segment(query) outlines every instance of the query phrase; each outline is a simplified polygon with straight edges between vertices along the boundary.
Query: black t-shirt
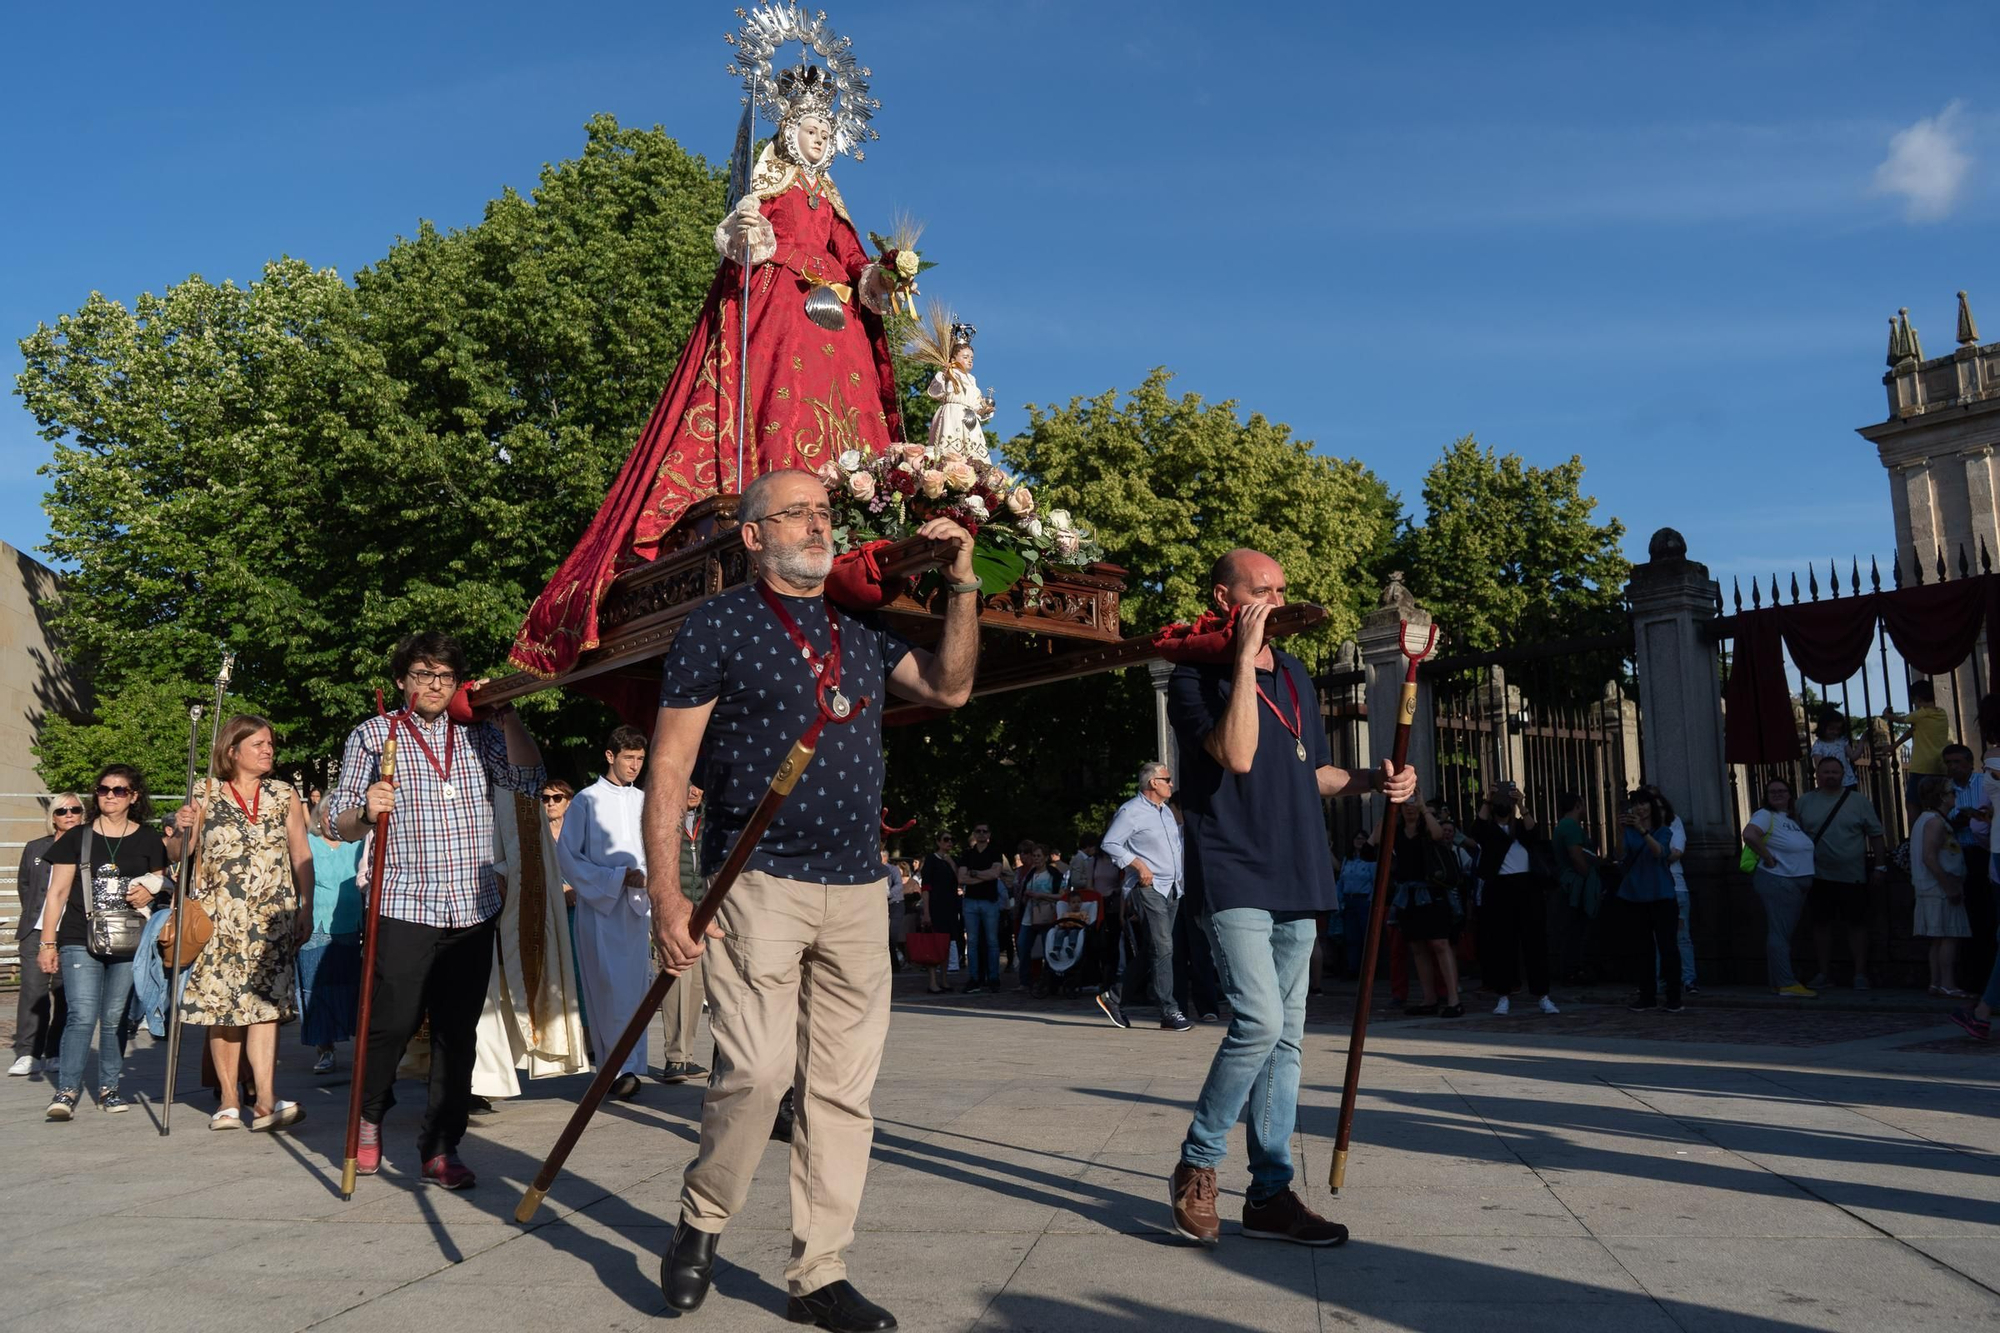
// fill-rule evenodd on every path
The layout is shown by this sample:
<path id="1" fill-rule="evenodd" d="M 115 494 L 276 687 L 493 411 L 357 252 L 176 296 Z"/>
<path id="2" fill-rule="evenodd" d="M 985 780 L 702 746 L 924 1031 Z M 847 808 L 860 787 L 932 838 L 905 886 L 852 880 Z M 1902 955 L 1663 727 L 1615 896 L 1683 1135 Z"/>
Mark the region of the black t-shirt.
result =
<path id="1" fill-rule="evenodd" d="M 1332 857 L 1326 844 L 1324 806 L 1318 791 L 1317 769 L 1333 762 L 1312 679 L 1300 660 L 1274 647 L 1275 672 L 1256 672 L 1256 681 L 1271 704 L 1259 699 L 1257 744 L 1249 774 L 1231 774 L 1208 753 L 1204 743 L 1226 712 L 1233 692 L 1233 665 L 1181 664 L 1168 682 L 1168 716 L 1178 738 L 1188 897 L 1215 910 L 1244 907 L 1290 912 L 1330 911 L 1336 902 Z M 1307 755 L 1302 761 L 1297 751 L 1302 741 Z"/>
<path id="2" fill-rule="evenodd" d="M 719 866 L 789 750 L 818 716 L 815 673 L 754 584 L 710 597 L 685 620 L 665 661 L 661 706 L 682 709 L 715 702 L 701 748 L 698 773 L 708 801 L 702 849 L 703 865 Z M 884 770 L 880 731 L 888 677 L 911 646 L 886 630 L 840 611 L 841 691 L 851 702 L 869 701 L 856 720 L 824 729 L 814 758 L 748 860 L 747 867 L 785 878 L 824 884 L 878 883 L 885 878 L 879 850 Z M 832 647 L 824 599 L 783 597 L 782 601 L 817 655 Z"/>
<path id="3" fill-rule="evenodd" d="M 141 825 L 122 838 L 110 838 L 93 830 L 91 854 L 95 866 L 89 876 L 79 873 L 68 895 L 55 938 L 58 945 L 87 946 L 86 893 L 101 907 L 130 908 L 125 897 L 131 879 L 166 868 L 168 859 L 163 835 L 156 829 Z M 58 837 L 43 858 L 51 865 L 76 866 L 80 860 L 83 830 L 80 826 Z"/>
<path id="4" fill-rule="evenodd" d="M 984 849 L 969 847 L 960 856 L 960 867 L 973 875 L 992 868 L 1001 862 L 1003 856 L 997 846 L 990 842 Z M 999 882 L 995 880 L 969 882 L 965 887 L 964 897 L 971 901 L 997 901 L 1001 891 Z"/>

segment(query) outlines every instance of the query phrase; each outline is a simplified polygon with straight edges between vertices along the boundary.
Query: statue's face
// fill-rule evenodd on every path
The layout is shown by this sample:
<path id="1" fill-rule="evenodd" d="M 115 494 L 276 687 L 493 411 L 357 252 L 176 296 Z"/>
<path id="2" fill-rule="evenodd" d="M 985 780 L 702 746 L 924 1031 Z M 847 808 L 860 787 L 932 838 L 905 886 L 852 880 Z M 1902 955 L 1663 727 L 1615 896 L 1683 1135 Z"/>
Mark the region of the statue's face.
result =
<path id="1" fill-rule="evenodd" d="M 798 121 L 795 128 L 796 142 L 804 165 L 818 167 L 826 161 L 831 143 L 831 126 L 823 119 L 816 116 L 808 116 Z"/>
<path id="2" fill-rule="evenodd" d="M 961 345 L 952 353 L 952 362 L 959 370 L 968 372 L 972 371 L 974 360 L 974 351 L 969 345 Z"/>

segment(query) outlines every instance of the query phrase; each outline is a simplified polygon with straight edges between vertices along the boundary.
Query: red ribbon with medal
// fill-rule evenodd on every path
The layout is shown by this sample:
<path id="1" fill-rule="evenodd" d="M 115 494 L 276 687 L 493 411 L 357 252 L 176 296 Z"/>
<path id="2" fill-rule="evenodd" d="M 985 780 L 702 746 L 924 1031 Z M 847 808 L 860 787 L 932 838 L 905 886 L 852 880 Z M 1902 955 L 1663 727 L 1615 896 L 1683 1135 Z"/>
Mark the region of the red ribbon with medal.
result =
<path id="1" fill-rule="evenodd" d="M 1294 711 L 1292 719 L 1288 720 L 1260 685 L 1255 686 L 1258 696 L 1280 722 L 1295 739 L 1295 750 L 1298 760 L 1303 763 L 1308 761 L 1308 752 L 1303 740 L 1303 714 L 1296 686 L 1289 671 L 1277 663 L 1277 670 L 1287 685 Z"/>
<path id="2" fill-rule="evenodd" d="M 831 648 L 823 654 L 815 650 L 792 615 L 766 583 L 760 580 L 757 585 L 758 592 L 772 611 L 818 681 L 815 697 L 829 716 L 836 720 L 845 720 L 852 711 L 852 704 L 839 689 L 841 674 L 841 637 L 835 609 L 830 599 L 824 600 L 828 623 Z"/>
<path id="3" fill-rule="evenodd" d="M 450 779 L 455 750 L 456 726 L 447 718 L 445 722 L 446 729 L 445 756 L 442 765 L 423 736 L 410 719 L 410 710 L 406 709 L 391 721 L 392 731 L 398 723 L 405 729 L 439 778 L 441 795 L 447 800 L 454 800 L 458 794 Z"/>

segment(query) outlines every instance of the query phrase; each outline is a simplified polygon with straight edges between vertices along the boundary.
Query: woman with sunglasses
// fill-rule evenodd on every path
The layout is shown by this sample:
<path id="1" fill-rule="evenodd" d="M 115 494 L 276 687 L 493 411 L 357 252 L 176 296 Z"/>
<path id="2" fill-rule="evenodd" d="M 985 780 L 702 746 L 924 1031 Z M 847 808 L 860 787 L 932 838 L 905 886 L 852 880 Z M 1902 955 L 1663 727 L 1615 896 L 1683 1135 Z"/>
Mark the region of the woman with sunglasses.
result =
<path id="1" fill-rule="evenodd" d="M 222 1088 L 222 1104 L 210 1119 L 210 1129 L 280 1130 L 304 1118 L 301 1106 L 275 1096 L 277 1028 L 297 1015 L 297 948 L 313 934 L 314 865 L 302 802 L 291 784 L 274 778 L 275 746 L 272 725 L 259 715 L 235 715 L 221 726 L 211 756 L 212 778 L 205 781 L 198 798 L 175 813 L 172 852 L 179 852 L 181 838 L 199 837 L 198 871 L 193 889 L 213 922 L 214 934 L 189 967 L 180 1002 L 183 1021 L 209 1028 L 208 1045 Z M 240 1103 L 241 1069 L 246 1057 L 255 1087 L 255 1104 L 247 1117 Z"/>
<path id="2" fill-rule="evenodd" d="M 560 779 L 550 779 L 540 788 L 539 799 L 548 822 L 548 842 L 552 845 L 559 841 L 563 825 L 575 793 L 572 785 Z M 581 976 L 580 957 L 577 952 L 575 922 L 576 900 L 574 887 L 565 881 L 562 888 L 570 932 L 572 966 L 577 976 Z M 587 1033 L 589 1022 L 584 997 L 579 986 L 576 998 L 581 1023 Z"/>
<path id="3" fill-rule="evenodd" d="M 24 1077 L 39 1073 L 55 1062 L 65 1018 L 63 994 L 52 977 L 31 964 L 20 969 L 14 1049 L 16 1058 L 8 1070 L 9 1076 Z M 40 924 L 51 868 L 45 857 L 59 836 L 80 825 L 85 811 L 81 796 L 65 792 L 51 799 L 46 835 L 25 845 L 17 873 L 16 887 L 21 906 L 16 935 L 19 956 L 25 961 L 36 957 L 42 939 Z"/>
<path id="4" fill-rule="evenodd" d="M 107 1113 L 130 1110 L 117 1091 L 122 1074 L 125 1015 L 132 991 L 132 952 L 94 952 L 89 918 L 143 909 L 160 893 L 169 855 L 161 832 L 146 825 L 153 812 L 142 776 L 128 765 L 106 766 L 95 784 L 89 819 L 57 837 L 45 857 L 51 866 L 37 959 L 44 975 L 60 975 L 68 1009 L 61 1047 L 56 1094 L 45 1114 L 48 1120 L 69 1121 L 81 1099 L 93 1028 L 98 1032 L 98 1103 Z M 90 839 L 88 871 L 79 876 L 86 830 Z"/>

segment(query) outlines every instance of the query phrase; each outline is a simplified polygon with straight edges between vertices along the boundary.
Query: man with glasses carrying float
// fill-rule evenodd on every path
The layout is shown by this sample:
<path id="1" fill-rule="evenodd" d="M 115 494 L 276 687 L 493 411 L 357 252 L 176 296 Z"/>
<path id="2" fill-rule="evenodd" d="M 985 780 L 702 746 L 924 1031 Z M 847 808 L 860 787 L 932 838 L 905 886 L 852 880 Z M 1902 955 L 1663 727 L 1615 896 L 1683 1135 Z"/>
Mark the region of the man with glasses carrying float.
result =
<path id="1" fill-rule="evenodd" d="M 539 749 L 510 706 L 501 708 L 493 719 L 463 724 L 446 715 L 454 693 L 469 674 L 463 649 L 451 636 L 432 632 L 406 637 L 391 656 L 391 675 L 405 700 L 403 709 L 363 721 L 347 739 L 338 787 L 330 800 L 330 821 L 340 839 L 361 840 L 381 816 L 392 812 L 383 882 L 365 889 L 381 895 L 374 973 L 363 982 L 375 988 L 367 1041 L 366 1075 L 356 1164 L 358 1174 L 375 1174 L 381 1162 L 381 1124 L 391 1105 L 398 1063 L 417 1028 L 428 1019 L 431 1054 L 427 1107 L 417 1135 L 423 1180 L 450 1189 L 470 1188 L 477 1178 L 457 1157 L 469 1113 L 478 1021 L 487 994 L 503 893 L 494 863 L 494 790 L 536 794 L 546 780 Z M 395 782 L 379 780 L 381 752 L 393 729 L 398 744 Z"/>
<path id="2" fill-rule="evenodd" d="M 700 1307 L 711 1284 L 719 1233 L 744 1205 L 785 1088 L 794 1089 L 798 1114 L 791 1149 L 792 1250 L 787 1318 L 839 1331 L 895 1328 L 894 1316 L 863 1298 L 848 1281 L 844 1253 L 853 1237 L 872 1141 L 871 1097 L 890 1015 L 890 961 L 879 821 L 883 780 L 880 721 L 888 692 L 928 708 L 957 708 L 970 694 L 978 639 L 970 536 L 950 520 L 932 520 L 919 533 L 948 547 L 943 633 L 935 656 L 835 607 L 822 593 L 832 562 L 832 516 L 823 484 L 809 472 L 787 470 L 765 473 L 747 488 L 737 510 L 742 540 L 758 570 L 757 583 L 708 597 L 683 622 L 665 663 L 644 818 L 653 928 L 664 967 L 678 975 L 702 959 L 711 1012 L 715 1067 L 703 1105 L 699 1156 L 686 1171 L 678 1225 L 662 1262 L 661 1283 L 670 1307 L 683 1313 Z M 704 940 L 688 934 L 693 907 L 678 883 L 684 795 L 698 764 L 707 801 L 701 864 L 718 867 L 793 744 L 822 716 L 828 719 L 814 757 L 756 846 Z"/>

